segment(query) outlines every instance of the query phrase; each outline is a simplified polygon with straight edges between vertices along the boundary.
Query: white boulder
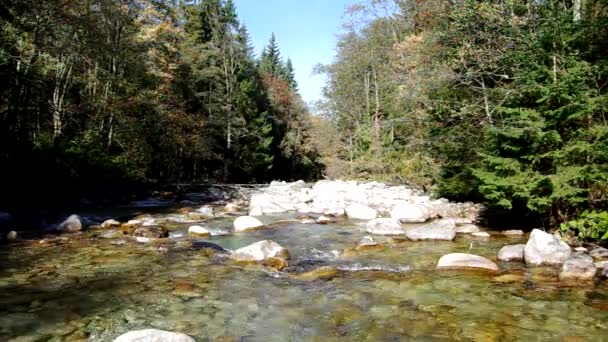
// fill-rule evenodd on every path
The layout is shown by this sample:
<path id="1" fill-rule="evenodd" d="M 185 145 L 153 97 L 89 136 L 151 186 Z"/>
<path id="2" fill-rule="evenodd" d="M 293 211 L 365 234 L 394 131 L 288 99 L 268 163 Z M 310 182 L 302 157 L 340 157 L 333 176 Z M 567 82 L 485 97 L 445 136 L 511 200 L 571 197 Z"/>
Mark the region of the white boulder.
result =
<path id="1" fill-rule="evenodd" d="M 571 256 L 571 250 L 570 246 L 558 237 L 547 233 L 538 229 L 534 229 L 532 232 L 524 250 L 524 258 L 527 265 L 553 265 L 562 264 Z"/>
<path id="2" fill-rule="evenodd" d="M 233 225 L 235 232 L 240 232 L 244 231 L 251 230 L 264 226 L 264 224 L 259 220 L 251 216 L 240 216 L 233 221 Z"/>

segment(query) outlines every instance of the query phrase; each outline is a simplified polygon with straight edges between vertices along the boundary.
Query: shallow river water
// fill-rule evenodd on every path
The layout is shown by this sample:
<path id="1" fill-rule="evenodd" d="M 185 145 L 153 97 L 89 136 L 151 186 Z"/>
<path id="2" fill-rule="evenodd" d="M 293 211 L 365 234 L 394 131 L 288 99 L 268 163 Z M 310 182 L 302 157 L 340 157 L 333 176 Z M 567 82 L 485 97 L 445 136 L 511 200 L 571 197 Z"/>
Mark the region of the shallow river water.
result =
<path id="1" fill-rule="evenodd" d="M 608 281 L 569 287 L 559 283 L 556 268 L 529 268 L 520 263 L 499 263 L 502 272 L 494 274 L 434 270 L 437 261 L 444 253 L 469 252 L 495 259 L 496 252 L 505 244 L 525 243 L 526 237 L 493 236 L 488 240 L 459 235 L 454 242 L 409 242 L 385 239 L 384 249 L 356 252 L 351 250 L 365 233 L 356 222 L 322 225 L 285 222 L 257 232 L 221 235 L 199 240 L 213 242 L 230 250 L 261 240 L 272 239 L 291 252 L 290 267 L 281 272 L 274 272 L 258 267 L 239 267 L 221 254 L 202 249 L 185 236 L 188 224 L 172 224 L 172 238 L 152 243 L 138 243 L 129 239 L 98 239 L 99 231 L 0 247 L 0 341 L 108 341 L 129 330 L 152 328 L 182 332 L 200 341 L 398 341 L 409 340 L 512 341 L 608 341 Z M 331 264 L 341 271 L 331 280 L 298 281 L 289 275 Z M 216 233 L 229 232 L 231 218 L 223 218 L 204 223 Z M 267 223 L 291 217 L 290 215 L 262 218 Z"/>

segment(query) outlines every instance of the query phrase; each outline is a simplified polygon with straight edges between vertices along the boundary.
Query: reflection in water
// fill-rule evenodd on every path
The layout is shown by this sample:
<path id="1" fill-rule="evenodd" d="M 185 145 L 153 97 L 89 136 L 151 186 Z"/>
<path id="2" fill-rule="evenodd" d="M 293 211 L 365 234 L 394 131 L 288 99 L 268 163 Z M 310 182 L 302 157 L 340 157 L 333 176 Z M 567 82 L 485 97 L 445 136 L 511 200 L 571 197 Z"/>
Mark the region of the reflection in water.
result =
<path id="1" fill-rule="evenodd" d="M 250 341 L 393 340 L 413 339 L 430 340 L 559 340 L 568 336 L 600 341 L 608 334 L 608 288 L 606 282 L 579 288 L 562 287 L 557 280 L 557 270 L 549 268 L 527 269 L 520 263 L 502 263 L 499 275 L 433 270 L 441 254 L 470 251 L 493 259 L 502 245 L 526 241 L 517 237 L 481 241 L 459 236 L 455 242 L 412 242 L 384 239 L 385 249 L 352 251 L 364 234 L 359 226 L 347 222 L 339 225 L 307 225 L 287 222 L 265 230 L 235 235 L 219 235 L 192 243 L 186 237 L 187 224 L 172 221 L 168 226 L 172 239 L 143 244 L 120 238 L 104 239 L 94 232 L 68 238 L 60 238 L 44 243 L 33 242 L 18 246 L 4 246 L 0 253 L 0 341 L 20 337 L 19 341 L 75 340 L 108 341 L 126 331 L 150 327 L 187 333 L 198 340 L 243 339 Z M 232 264 L 218 246 L 232 250 L 263 239 L 272 239 L 291 251 L 292 259 L 285 272 L 277 273 L 254 267 L 245 268 Z M 303 281 L 290 277 L 290 273 L 309 271 L 323 266 L 333 266 L 340 272 L 330 280 Z M 230 218 L 205 223 L 212 231 L 225 232 L 230 228 Z M 265 218 L 269 222 L 286 217 Z"/>

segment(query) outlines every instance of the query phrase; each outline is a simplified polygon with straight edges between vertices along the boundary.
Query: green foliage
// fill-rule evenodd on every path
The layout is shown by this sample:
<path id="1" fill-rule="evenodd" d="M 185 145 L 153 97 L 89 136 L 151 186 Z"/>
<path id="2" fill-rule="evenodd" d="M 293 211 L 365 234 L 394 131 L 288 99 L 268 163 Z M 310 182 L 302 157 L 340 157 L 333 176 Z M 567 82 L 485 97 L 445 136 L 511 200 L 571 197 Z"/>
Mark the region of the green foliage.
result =
<path id="1" fill-rule="evenodd" d="M 592 211 L 586 210 L 579 215 L 577 219 L 568 221 L 561 224 L 560 227 L 561 231 L 565 233 L 574 233 L 579 240 L 608 240 L 608 211 Z"/>

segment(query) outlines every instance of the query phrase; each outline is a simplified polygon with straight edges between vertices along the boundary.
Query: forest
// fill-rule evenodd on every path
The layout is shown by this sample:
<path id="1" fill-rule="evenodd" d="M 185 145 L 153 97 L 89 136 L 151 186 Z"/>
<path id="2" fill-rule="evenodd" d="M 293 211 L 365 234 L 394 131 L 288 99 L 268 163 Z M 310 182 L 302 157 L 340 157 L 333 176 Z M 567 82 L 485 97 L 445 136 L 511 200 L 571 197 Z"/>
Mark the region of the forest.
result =
<path id="1" fill-rule="evenodd" d="M 517 219 L 548 228 L 558 227 L 582 238 L 608 239 L 608 127 L 606 119 L 608 104 L 608 4 L 605 0 L 545 1 L 508 0 L 504 1 L 420 1 L 396 0 L 371 2 L 348 7 L 350 21 L 338 42 L 337 55 L 333 63 L 318 66 L 318 71 L 327 75 L 328 79 L 322 111 L 339 133 L 334 142 L 320 149 L 327 175 L 340 178 L 365 177 L 413 183 L 446 198 L 484 202 L 510 222 Z"/>
<path id="2" fill-rule="evenodd" d="M 86 193 L 111 193 L 137 185 L 206 182 L 265 182 L 275 179 L 373 179 L 393 183 L 404 183 L 450 199 L 484 202 L 493 210 L 545 227 L 558 227 L 582 238 L 608 239 L 608 124 L 606 120 L 608 73 L 608 4 L 607 0 L 541 1 L 515 0 L 491 1 L 465 0 L 373 0 L 349 5 L 333 62 L 315 67 L 327 80 L 323 99 L 310 110 L 300 97 L 291 60 L 281 54 L 278 38 L 273 35 L 261 55 L 255 57 L 245 23 L 240 23 L 232 0 L 171 1 L 149 0 L 44 0 L 2 0 L 0 7 L 0 174 L 3 190 L 0 207 L 41 198 L 71 198 Z"/>
<path id="3" fill-rule="evenodd" d="M 13 203 L 17 197 L 28 203 L 34 197 L 44 196 L 67 199 L 80 196 L 115 192 L 136 185 L 200 182 L 265 182 L 274 179 L 318 177 L 315 151 L 308 148 L 309 113 L 298 93 L 291 60 L 282 56 L 274 34 L 259 59 L 254 56 L 246 26 L 239 21 L 232 0 L 208 0 L 197 2 L 142 0 L 118 1 L 3 0 L 0 6 L 0 78 L 0 154 L 3 200 Z"/>

